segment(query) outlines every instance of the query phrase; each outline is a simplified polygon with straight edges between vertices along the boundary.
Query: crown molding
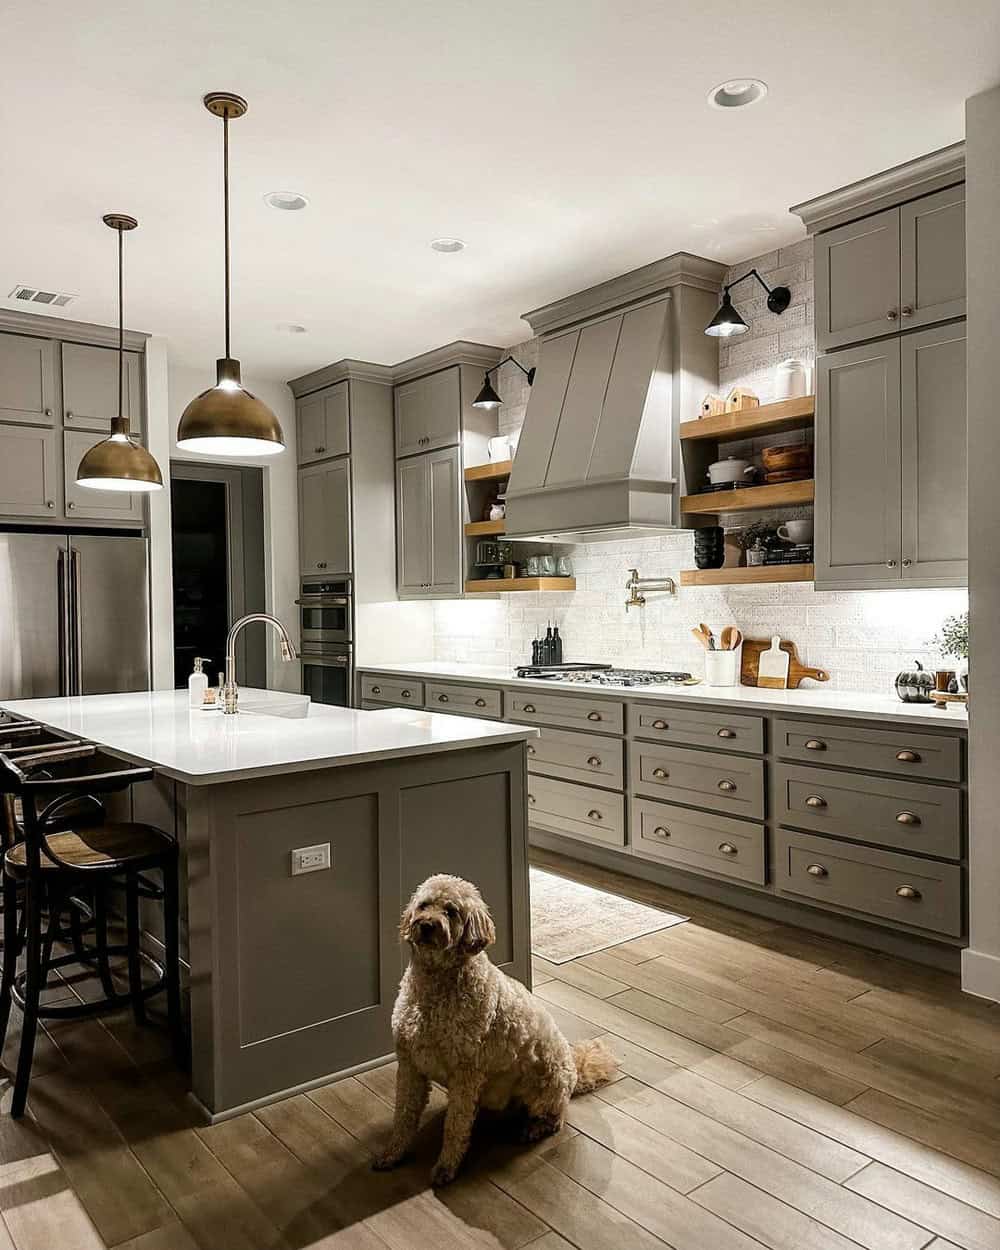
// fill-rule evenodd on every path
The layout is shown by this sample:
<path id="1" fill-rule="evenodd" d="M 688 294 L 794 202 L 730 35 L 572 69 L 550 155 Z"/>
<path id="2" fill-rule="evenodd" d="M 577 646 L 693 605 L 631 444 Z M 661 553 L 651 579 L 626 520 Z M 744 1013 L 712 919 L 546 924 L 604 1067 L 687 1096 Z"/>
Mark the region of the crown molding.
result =
<path id="1" fill-rule="evenodd" d="M 687 252 L 678 252 L 662 259 L 523 314 L 535 335 L 549 334 L 601 314 L 608 313 L 637 302 L 653 298 L 681 285 L 717 293 L 721 290 L 728 266 Z"/>
<path id="2" fill-rule="evenodd" d="M 965 180 L 965 142 L 959 142 L 791 207 L 790 211 L 802 219 L 810 235 L 955 184 Z"/>
<path id="3" fill-rule="evenodd" d="M 469 365 L 484 369 L 492 367 L 504 356 L 505 348 L 459 340 L 403 361 L 392 368 L 393 383 L 398 384 L 457 365 Z"/>
<path id="4" fill-rule="evenodd" d="M 85 344 L 118 348 L 118 333 L 117 328 L 82 323 L 69 319 L 28 312 L 20 309 L 0 308 L 0 331 L 24 334 L 32 336 Z M 126 349 L 140 352 L 144 351 L 148 334 L 127 329 L 123 337 Z"/>
<path id="5" fill-rule="evenodd" d="M 394 380 L 392 367 L 384 365 L 347 358 L 287 381 L 296 399 L 345 380 L 355 380 L 391 386 Z"/>

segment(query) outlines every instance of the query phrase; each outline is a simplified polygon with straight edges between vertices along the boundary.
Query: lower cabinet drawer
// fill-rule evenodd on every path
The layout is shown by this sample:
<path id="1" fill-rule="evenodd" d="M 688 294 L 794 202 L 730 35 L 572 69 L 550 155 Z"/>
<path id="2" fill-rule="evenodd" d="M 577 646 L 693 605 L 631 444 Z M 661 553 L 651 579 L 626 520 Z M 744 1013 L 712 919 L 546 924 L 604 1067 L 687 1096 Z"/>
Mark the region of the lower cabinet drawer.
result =
<path id="1" fill-rule="evenodd" d="M 721 710 L 658 705 L 636 701 L 629 709 L 629 729 L 631 735 L 667 743 L 707 747 L 719 750 L 761 754 L 764 749 L 763 718 L 725 712 Z"/>
<path id="2" fill-rule="evenodd" d="M 917 780 L 930 779 L 960 782 L 962 770 L 962 743 L 959 735 L 931 734 L 912 731 L 903 726 L 886 729 L 869 729 L 856 724 L 842 725 L 821 722 L 793 721 L 776 717 L 773 723 L 772 749 L 775 756 L 809 763 L 885 772 Z"/>
<path id="3" fill-rule="evenodd" d="M 361 695 L 363 699 L 399 706 L 413 706 L 422 707 L 424 702 L 424 683 L 418 680 L 414 681 L 395 677 L 388 678 L 364 674 L 361 680 Z"/>
<path id="4" fill-rule="evenodd" d="M 764 819 L 763 761 L 690 749 L 657 746 L 636 741 L 630 744 L 631 788 L 633 794 L 641 794 L 755 819 Z"/>
<path id="5" fill-rule="evenodd" d="M 624 704 L 620 701 L 592 696 L 588 693 L 577 695 L 546 694 L 518 689 L 506 691 L 506 719 L 523 724 L 547 724 L 557 727 L 620 735 L 624 732 Z"/>
<path id="6" fill-rule="evenodd" d="M 962 870 L 958 865 L 938 863 L 895 852 L 875 850 L 831 838 L 823 838 L 778 828 L 775 832 L 774 876 L 778 890 L 837 905 L 886 921 L 904 924 L 949 936 L 962 935 Z"/>
<path id="7" fill-rule="evenodd" d="M 501 719 L 501 691 L 496 688 L 427 683 L 425 690 L 425 703 L 428 710 L 440 711 L 451 714 L 463 714 L 482 717 L 488 719 Z"/>
<path id="8" fill-rule="evenodd" d="M 763 885 L 765 880 L 764 826 L 708 812 L 698 811 L 635 797 L 631 802 L 631 848 L 634 855 L 672 864 L 693 871 L 701 871 Z"/>
<path id="9" fill-rule="evenodd" d="M 618 739 L 568 730 L 539 727 L 539 737 L 527 743 L 528 769 L 530 773 L 540 773 L 572 781 L 581 782 L 622 790 L 624 783 L 624 742 Z"/>
<path id="10" fill-rule="evenodd" d="M 529 826 L 621 849 L 625 844 L 625 803 L 622 795 L 531 775 L 528 780 L 528 816 Z"/>
<path id="11" fill-rule="evenodd" d="M 775 819 L 782 823 L 895 849 L 955 859 L 962 857 L 962 795 L 958 789 L 840 771 L 776 763 L 772 769 Z"/>

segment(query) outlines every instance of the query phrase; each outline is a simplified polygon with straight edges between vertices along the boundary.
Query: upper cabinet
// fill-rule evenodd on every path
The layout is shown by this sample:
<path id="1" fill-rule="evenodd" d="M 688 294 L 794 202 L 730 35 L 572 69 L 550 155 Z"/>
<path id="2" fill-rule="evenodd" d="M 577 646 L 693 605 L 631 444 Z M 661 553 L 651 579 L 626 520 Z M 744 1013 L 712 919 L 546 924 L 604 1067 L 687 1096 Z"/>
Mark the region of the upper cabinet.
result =
<path id="1" fill-rule="evenodd" d="M 74 343 L 63 343 L 61 348 L 62 362 L 62 394 L 64 422 L 67 427 L 109 432 L 111 420 L 118 412 L 119 363 L 117 349 Z M 139 433 L 143 427 L 142 359 L 139 353 L 128 351 L 125 355 L 122 404 L 124 414 L 128 416 L 133 433 Z"/>
<path id="2" fill-rule="evenodd" d="M 303 574 L 316 573 L 346 574 L 351 572 L 351 466 L 348 458 L 300 469 L 298 482 L 300 557 L 300 569 Z"/>
<path id="3" fill-rule="evenodd" d="M 0 337 L 0 420 L 51 426 L 54 422 L 56 398 L 55 355 L 58 346 L 51 340 L 23 335 L 2 333 Z"/>
<path id="4" fill-rule="evenodd" d="M 453 366 L 400 385 L 395 390 L 396 455 L 400 457 L 456 445 L 460 442 L 462 423 L 462 405 L 460 367 Z"/>
<path id="5" fill-rule="evenodd" d="M 456 596 L 462 592 L 463 501 L 461 456 L 458 448 L 448 448 L 424 455 L 397 460 L 397 536 L 398 594 L 404 598 L 447 595 Z"/>
<path id="6" fill-rule="evenodd" d="M 956 317 L 965 314 L 965 202 L 964 183 L 817 234 L 815 242 L 816 345 L 821 352 Z"/>
<path id="7" fill-rule="evenodd" d="M 0 427 L 0 516 L 7 518 L 14 517 L 50 518 L 59 516 L 62 496 L 58 481 L 57 433 L 54 429 L 35 426 L 2 423 Z"/>
<path id="8" fill-rule="evenodd" d="M 348 381 L 345 380 L 299 399 L 296 404 L 298 461 L 300 465 L 348 454 L 350 450 Z"/>

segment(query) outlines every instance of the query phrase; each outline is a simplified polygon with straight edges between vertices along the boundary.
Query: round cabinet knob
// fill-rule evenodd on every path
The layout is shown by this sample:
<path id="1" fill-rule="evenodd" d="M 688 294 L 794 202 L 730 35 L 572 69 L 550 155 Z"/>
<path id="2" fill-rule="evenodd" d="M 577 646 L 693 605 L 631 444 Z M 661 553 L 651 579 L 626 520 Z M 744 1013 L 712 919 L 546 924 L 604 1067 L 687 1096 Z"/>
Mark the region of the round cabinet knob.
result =
<path id="1" fill-rule="evenodd" d="M 481 698 L 477 698 L 475 701 L 475 707 L 486 707 L 486 701 Z"/>
<path id="2" fill-rule="evenodd" d="M 589 721 L 595 722 L 599 722 L 603 719 L 600 713 L 596 711 L 589 712 L 587 717 Z"/>
<path id="3" fill-rule="evenodd" d="M 894 568 L 897 566 L 897 562 L 894 558 L 886 561 L 886 567 L 890 568 Z"/>
<path id="4" fill-rule="evenodd" d="M 914 311 L 912 306 L 904 305 L 901 309 L 901 316 L 906 317 L 912 316 Z"/>
<path id="5" fill-rule="evenodd" d="M 664 779 L 668 777 L 668 772 L 662 768 L 653 768 L 652 776 L 657 779 Z"/>
<path id="6" fill-rule="evenodd" d="M 323 561 L 322 562 L 318 562 L 317 567 L 321 569 L 327 569 L 327 562 Z"/>
<path id="7" fill-rule="evenodd" d="M 828 874 L 828 870 L 820 864 L 811 864 L 807 866 L 807 872 L 811 875 L 818 878 L 826 877 Z"/>
<path id="8" fill-rule="evenodd" d="M 897 896 L 905 900 L 916 901 L 920 900 L 922 896 L 920 891 L 909 885 L 902 885 L 897 888 L 895 892 Z"/>
<path id="9" fill-rule="evenodd" d="M 910 750 L 904 750 L 896 753 L 896 760 L 900 762 L 913 763 L 920 762 L 921 758 L 919 754 Z"/>
<path id="10" fill-rule="evenodd" d="M 411 697 L 411 691 L 407 689 L 403 689 L 401 692 L 401 698 L 407 699 Z"/>
<path id="11" fill-rule="evenodd" d="M 907 568 L 912 567 L 912 560 L 908 558 L 902 561 L 902 567 Z"/>
<path id="12" fill-rule="evenodd" d="M 66 505 L 68 510 L 75 510 L 76 506 L 75 502 L 70 502 Z"/>
<path id="13" fill-rule="evenodd" d="M 817 751 L 821 751 L 826 749 L 826 743 L 821 740 L 815 739 L 809 739 L 804 744 L 806 749 Z"/>
<path id="14" fill-rule="evenodd" d="M 911 827 L 920 825 L 921 822 L 919 817 L 913 813 L 906 811 L 902 811 L 896 817 L 896 822 L 902 825 Z"/>
<path id="15" fill-rule="evenodd" d="M 670 727 L 667 722 L 657 719 L 652 724 L 652 728 L 658 730 L 666 730 Z"/>
<path id="16" fill-rule="evenodd" d="M 599 821 L 603 819 L 602 815 L 597 809 L 593 809 L 588 812 L 588 818 L 592 820 Z"/>
<path id="17" fill-rule="evenodd" d="M 717 737 L 724 739 L 732 739 L 736 737 L 736 733 L 732 729 L 726 728 L 720 728 L 717 732 Z"/>
<path id="18" fill-rule="evenodd" d="M 524 704 L 522 709 L 524 713 L 532 714 L 536 712 L 536 709 L 534 705 L 526 703 Z"/>
<path id="19" fill-rule="evenodd" d="M 732 793 L 736 791 L 738 786 L 732 780 L 724 779 L 718 782 L 718 790 L 728 793 Z"/>
<path id="20" fill-rule="evenodd" d="M 55 500 L 47 500 L 46 503 L 47 508 L 51 509 L 55 509 Z"/>
<path id="21" fill-rule="evenodd" d="M 530 745 L 527 745 L 526 750 L 528 755 L 534 756 L 536 753 L 536 748 Z"/>
<path id="22" fill-rule="evenodd" d="M 53 411 L 51 408 L 47 408 L 43 411 L 45 416 L 51 418 L 53 415 Z"/>
<path id="23" fill-rule="evenodd" d="M 527 797 L 529 804 L 533 805 L 537 802 L 535 796 L 529 793 Z"/>
<path id="24" fill-rule="evenodd" d="M 809 795 L 805 801 L 807 806 L 811 808 L 823 808 L 827 806 L 826 800 L 817 795 Z"/>
<path id="25" fill-rule="evenodd" d="M 371 687 L 371 693 L 377 695 L 381 693 L 381 687 L 376 685 Z"/>
<path id="26" fill-rule="evenodd" d="M 653 829 L 654 836 L 666 839 L 671 836 L 670 831 L 666 828 L 662 826 L 658 826 Z"/>
<path id="27" fill-rule="evenodd" d="M 326 449 L 325 446 L 317 446 L 314 450 L 315 453 L 318 454 L 324 453 Z"/>
<path id="28" fill-rule="evenodd" d="M 896 320 L 898 317 L 898 311 L 894 308 L 887 310 L 886 316 L 887 320 L 892 321 Z"/>
<path id="29" fill-rule="evenodd" d="M 588 765 L 595 768 L 601 766 L 602 762 L 601 757 L 594 756 L 590 756 L 587 760 Z"/>
<path id="30" fill-rule="evenodd" d="M 730 856 L 738 854 L 737 848 L 730 843 L 724 842 L 719 845 L 719 851 L 724 854 Z"/>
<path id="31" fill-rule="evenodd" d="M 437 697 L 438 701 L 442 703 L 446 703 L 450 701 L 446 694 L 439 694 Z"/>
<path id="32" fill-rule="evenodd" d="M 65 414 L 65 420 L 72 420 L 74 415 L 71 411 L 67 410 Z"/>

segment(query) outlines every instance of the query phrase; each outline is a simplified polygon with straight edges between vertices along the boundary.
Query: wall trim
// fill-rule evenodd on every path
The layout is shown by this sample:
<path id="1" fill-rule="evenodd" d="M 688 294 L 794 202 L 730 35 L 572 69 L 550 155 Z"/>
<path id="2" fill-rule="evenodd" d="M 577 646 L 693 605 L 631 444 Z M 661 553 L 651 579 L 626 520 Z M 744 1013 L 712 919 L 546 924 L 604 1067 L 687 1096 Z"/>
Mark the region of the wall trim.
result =
<path id="1" fill-rule="evenodd" d="M 457 365 L 469 365 L 484 369 L 492 367 L 505 355 L 506 349 L 497 346 L 481 344 L 463 340 L 459 340 L 408 359 L 395 365 L 392 370 L 393 381 L 395 385 Z"/>
<path id="2" fill-rule="evenodd" d="M 0 331 L 24 334 L 32 336 L 99 346 L 118 347 L 118 328 L 103 326 L 23 311 L 18 309 L 0 308 Z M 125 330 L 124 341 L 126 349 L 141 352 L 145 350 L 146 341 L 150 336 L 144 332 Z"/>
<path id="3" fill-rule="evenodd" d="M 962 951 L 962 989 L 967 993 L 985 999 L 1000 1002 L 1000 956 L 968 948 Z"/>
<path id="4" fill-rule="evenodd" d="M 810 234 L 871 214 L 893 205 L 965 180 L 965 145 L 962 141 L 891 168 L 828 193 L 792 206 L 789 211 L 801 218 Z"/>

